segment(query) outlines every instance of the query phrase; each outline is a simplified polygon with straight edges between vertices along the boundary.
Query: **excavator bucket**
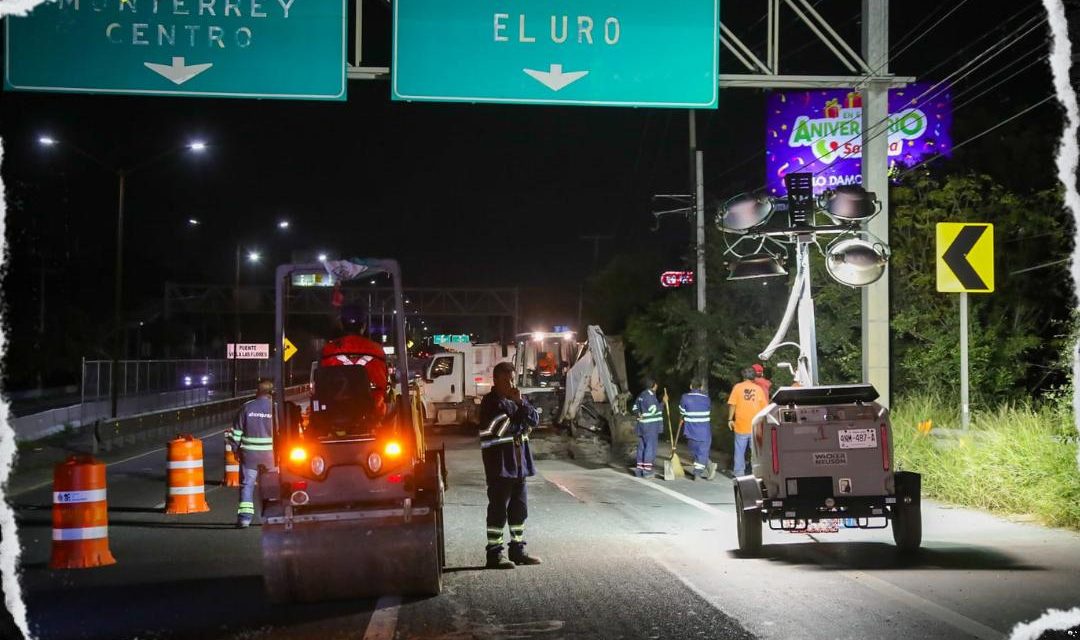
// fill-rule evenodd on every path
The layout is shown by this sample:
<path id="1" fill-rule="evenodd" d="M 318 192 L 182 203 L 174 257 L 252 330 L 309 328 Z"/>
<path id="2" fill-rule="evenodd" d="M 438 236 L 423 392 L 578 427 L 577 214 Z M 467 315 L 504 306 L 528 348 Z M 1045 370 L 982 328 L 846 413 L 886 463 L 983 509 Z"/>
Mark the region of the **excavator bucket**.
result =
<path id="1" fill-rule="evenodd" d="M 416 596 L 437 595 L 441 589 L 441 567 L 439 562 L 440 528 L 439 516 L 433 508 L 414 509 L 407 523 L 399 514 L 388 515 L 376 510 L 353 513 L 335 513 L 319 520 L 294 519 L 291 525 L 265 523 L 262 528 L 264 581 L 268 596 L 272 602 L 307 602 L 388 595 Z"/>

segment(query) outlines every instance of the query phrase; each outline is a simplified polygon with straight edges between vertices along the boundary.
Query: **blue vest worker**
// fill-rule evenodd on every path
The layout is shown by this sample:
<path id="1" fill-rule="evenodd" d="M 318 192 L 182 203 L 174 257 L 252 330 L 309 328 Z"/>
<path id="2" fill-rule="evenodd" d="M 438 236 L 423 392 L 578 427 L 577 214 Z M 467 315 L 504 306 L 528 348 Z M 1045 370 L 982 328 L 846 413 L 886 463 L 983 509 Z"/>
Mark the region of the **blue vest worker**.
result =
<path id="1" fill-rule="evenodd" d="M 535 474 L 534 462 L 529 445 L 529 433 L 539 422 L 539 413 L 513 384 L 514 366 L 505 362 L 496 365 L 493 371 L 493 390 L 483 398 L 479 411 L 481 452 L 485 470 L 488 497 L 487 522 L 486 568 L 511 569 L 518 565 L 541 564 L 540 559 L 525 553 L 524 527 L 528 512 L 527 505 L 526 478 Z M 510 532 L 509 559 L 504 554 L 503 533 L 508 523 Z"/>
<path id="2" fill-rule="evenodd" d="M 703 391 L 704 384 L 697 381 L 691 384 L 691 390 L 683 395 L 680 400 L 679 406 L 687 439 L 694 459 L 693 466 L 693 476 L 695 480 L 699 478 L 711 479 L 715 472 L 716 464 L 709 462 L 709 455 L 712 437 L 711 428 L 711 403 L 709 397 Z"/>
<path id="3" fill-rule="evenodd" d="M 656 384 L 653 380 L 646 378 L 645 383 L 646 389 L 639 394 L 632 407 L 632 412 L 637 418 L 635 429 L 638 440 L 636 467 L 633 474 L 638 477 L 650 478 L 654 477 L 653 465 L 655 460 L 658 440 L 663 424 L 663 413 L 656 395 Z"/>
<path id="4" fill-rule="evenodd" d="M 254 492 L 260 465 L 268 469 L 274 468 L 273 445 L 273 409 L 271 396 L 274 384 L 268 380 L 259 381 L 256 398 L 244 404 L 238 413 L 235 425 L 228 439 L 230 444 L 237 453 L 241 469 L 241 483 L 236 525 L 241 528 L 247 528 L 254 518 Z"/>

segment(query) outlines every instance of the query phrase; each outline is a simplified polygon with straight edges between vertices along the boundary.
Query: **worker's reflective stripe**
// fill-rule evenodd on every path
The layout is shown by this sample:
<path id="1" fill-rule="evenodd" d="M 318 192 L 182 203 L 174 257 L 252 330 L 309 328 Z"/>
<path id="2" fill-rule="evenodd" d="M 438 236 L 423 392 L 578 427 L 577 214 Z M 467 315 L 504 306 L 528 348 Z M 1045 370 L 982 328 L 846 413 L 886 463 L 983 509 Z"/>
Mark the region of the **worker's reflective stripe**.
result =
<path id="1" fill-rule="evenodd" d="M 227 464 L 229 465 L 225 465 L 225 468 L 226 472 L 239 472 L 240 468 L 241 467 L 237 464 Z"/>
<path id="2" fill-rule="evenodd" d="M 234 428 L 231 433 L 238 439 L 242 437 L 243 435 L 243 430 L 238 428 Z"/>
<path id="3" fill-rule="evenodd" d="M 194 495 L 204 493 L 204 485 L 196 485 L 198 486 L 180 487 L 169 487 L 168 491 L 168 495 Z"/>
<path id="4" fill-rule="evenodd" d="M 643 415 L 639 420 L 639 422 L 647 424 L 650 423 L 662 422 L 664 420 L 662 415 L 653 416 Z"/>
<path id="5" fill-rule="evenodd" d="M 53 504 L 68 504 L 97 502 L 106 500 L 106 489 L 98 489 L 94 490 L 73 491 L 53 492 Z"/>
<path id="6" fill-rule="evenodd" d="M 239 502 L 237 513 L 240 515 L 244 515 L 249 514 L 254 515 L 254 502 Z"/>
<path id="7" fill-rule="evenodd" d="M 91 527 L 60 529 L 52 529 L 52 540 L 57 541 L 71 541 L 100 539 L 108 537 L 108 526 L 101 526 L 97 527 Z"/>
<path id="8" fill-rule="evenodd" d="M 516 439 L 512 436 L 508 437 L 499 438 L 481 441 L 481 448 L 486 448 L 497 445 L 513 443 Z M 521 442 L 528 442 L 528 436 L 521 436 Z"/>
<path id="9" fill-rule="evenodd" d="M 496 528 L 487 528 L 487 539 L 490 544 L 501 544 L 503 541 L 503 528 L 494 529 Z"/>
<path id="10" fill-rule="evenodd" d="M 246 443 L 264 444 L 273 442 L 273 437 L 244 436 L 242 440 Z"/>
<path id="11" fill-rule="evenodd" d="M 356 365 L 364 366 L 373 360 L 374 356 L 368 355 L 360 356 L 356 361 L 352 360 L 349 356 L 343 355 L 337 355 L 336 357 L 338 361 L 345 365 L 351 366 Z"/>
<path id="12" fill-rule="evenodd" d="M 510 528 L 511 540 L 513 542 L 522 542 L 524 539 L 524 524 L 520 525 L 510 525 L 509 530 Z"/>
<path id="13" fill-rule="evenodd" d="M 700 463 L 694 462 L 693 466 L 695 470 L 700 469 L 705 469 L 706 465 Z"/>
<path id="14" fill-rule="evenodd" d="M 242 449 L 250 451 L 273 451 L 273 444 L 264 445 L 260 445 L 247 443 L 243 443 L 241 446 Z"/>
<path id="15" fill-rule="evenodd" d="M 167 462 L 167 469 L 190 469 L 203 467 L 203 460 L 199 459 L 197 460 L 171 460 Z"/>
<path id="16" fill-rule="evenodd" d="M 689 411 L 685 410 L 680 407 L 680 411 L 683 417 L 685 422 L 692 423 L 706 423 L 710 422 L 711 415 L 711 411 Z"/>

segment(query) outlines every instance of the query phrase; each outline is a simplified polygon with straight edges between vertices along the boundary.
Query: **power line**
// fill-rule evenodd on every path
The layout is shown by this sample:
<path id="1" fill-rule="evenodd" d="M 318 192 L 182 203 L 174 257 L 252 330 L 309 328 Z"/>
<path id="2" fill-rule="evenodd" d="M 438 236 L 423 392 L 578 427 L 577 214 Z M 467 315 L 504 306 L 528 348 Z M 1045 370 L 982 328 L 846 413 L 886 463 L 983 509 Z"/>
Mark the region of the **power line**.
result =
<path id="1" fill-rule="evenodd" d="M 916 106 L 935 99 L 948 89 L 950 80 L 954 82 L 959 82 L 1002 53 L 1046 21 L 1045 16 L 1019 36 L 1011 39 L 1007 38 L 1000 41 L 997 46 L 986 50 L 955 71 L 933 85 L 911 101 L 910 106 Z M 861 149 L 865 147 L 868 142 L 888 133 L 891 114 L 887 115 L 865 130 L 847 140 L 844 145 L 861 139 Z M 828 165 L 813 174 L 815 177 L 832 168 Z M 1013 34 L 1025 28 L 1031 22 L 1030 20 L 1014 30 Z M 968 68 L 964 74 L 953 80 L 953 76 Z M 816 158 L 806 166 L 821 162 L 820 158 Z M 975 67 L 968 69 L 971 65 L 977 63 Z M 873 130 L 873 134 L 866 137 Z M 930 92 L 934 94 L 927 97 Z"/>
<path id="2" fill-rule="evenodd" d="M 1043 55 L 1023 67 L 975 96 L 954 107 L 955 111 L 973 102 L 1009 80 L 1037 64 L 1048 61 L 1048 55 Z"/>
<path id="3" fill-rule="evenodd" d="M 987 129 L 953 146 L 954 151 L 988 134 L 1006 124 L 1020 117 L 1051 100 L 1056 98 L 1056 93 L 1051 93 L 1044 98 L 1010 117 L 1000 121 Z M 940 153 L 913 166 L 905 171 L 897 177 L 898 180 L 903 178 L 920 167 L 941 157 L 944 153 Z"/>

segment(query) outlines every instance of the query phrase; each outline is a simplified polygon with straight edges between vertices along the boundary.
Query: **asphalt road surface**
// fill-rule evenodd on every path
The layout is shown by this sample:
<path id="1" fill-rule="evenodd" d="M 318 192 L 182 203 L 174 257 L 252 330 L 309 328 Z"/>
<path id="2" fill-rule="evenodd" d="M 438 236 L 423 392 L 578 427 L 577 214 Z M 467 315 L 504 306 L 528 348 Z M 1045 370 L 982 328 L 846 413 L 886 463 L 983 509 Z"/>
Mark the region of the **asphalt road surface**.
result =
<path id="1" fill-rule="evenodd" d="M 483 571 L 485 493 L 479 451 L 472 437 L 447 433 L 449 480 L 446 510 L 447 565 L 442 596 L 415 600 L 392 598 L 287 606 L 269 605 L 261 588 L 260 529 L 234 530 L 237 489 L 222 487 L 222 437 L 216 434 L 205 439 L 208 514 L 164 516 L 165 452 L 157 449 L 109 465 L 110 546 L 118 564 L 89 570 L 49 571 L 51 486 L 31 487 L 12 497 L 20 525 L 24 594 L 35 636 L 44 639 L 198 638 L 203 639 L 417 639 L 703 638 L 718 639 L 879 638 L 914 639 L 1003 638 L 1016 623 L 1037 618 L 1047 609 L 1080 605 L 1080 536 L 924 501 L 924 551 L 910 560 L 895 555 L 889 530 L 810 534 L 766 532 L 760 559 L 738 558 L 730 480 L 718 477 L 714 482 L 638 480 L 620 470 L 559 460 L 540 460 L 538 476 L 530 480 L 529 550 L 545 564 L 506 571 Z"/>

